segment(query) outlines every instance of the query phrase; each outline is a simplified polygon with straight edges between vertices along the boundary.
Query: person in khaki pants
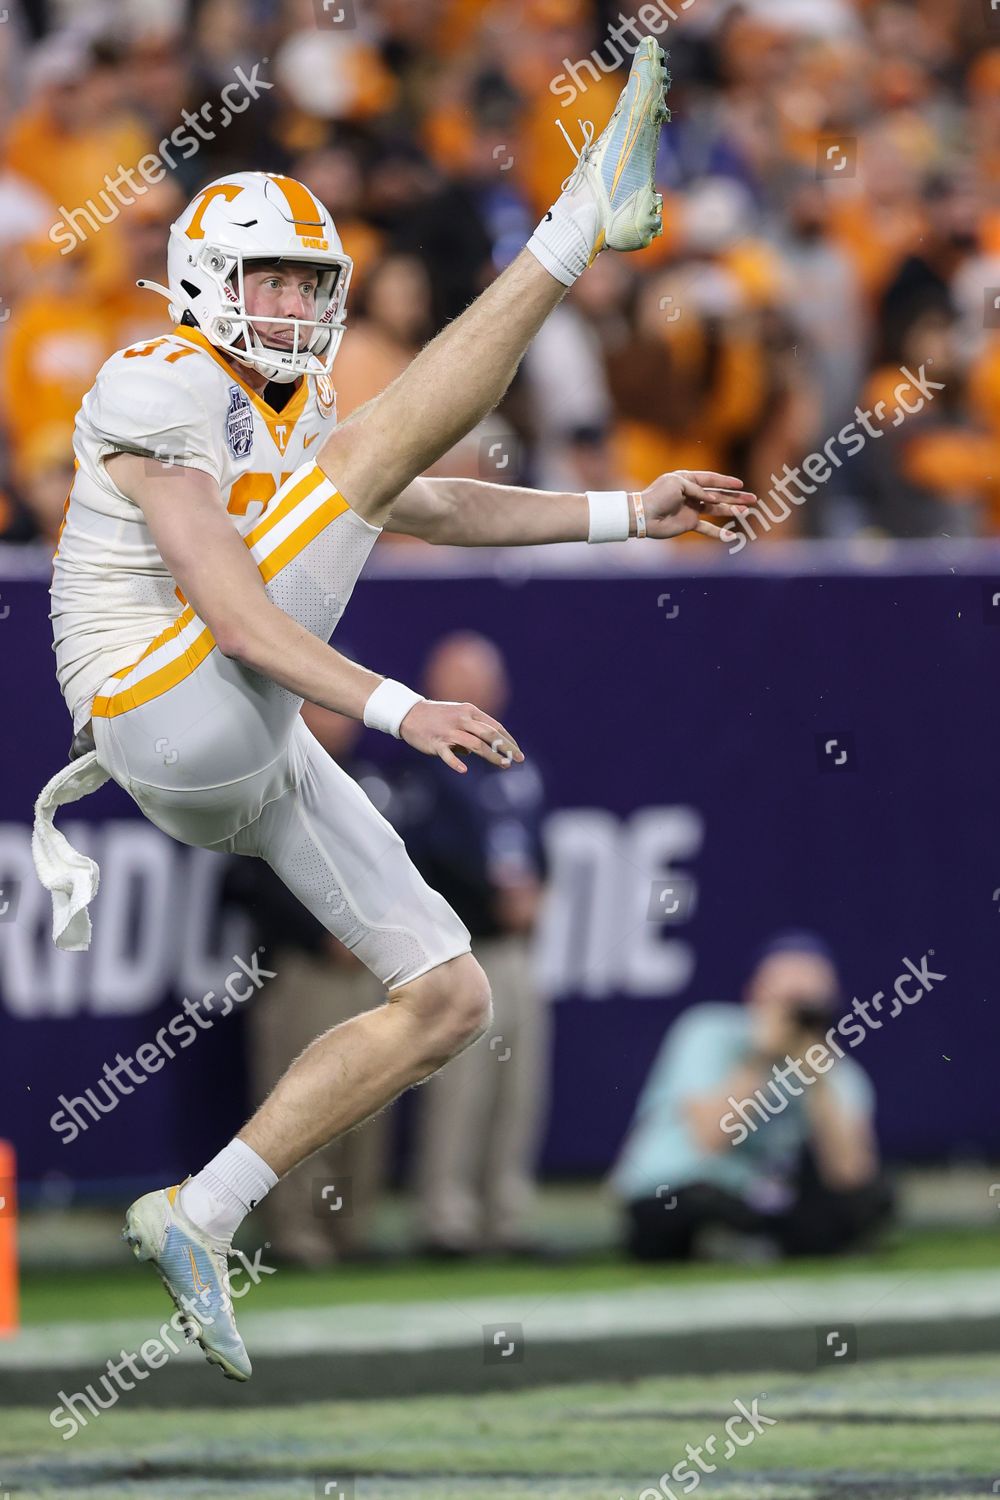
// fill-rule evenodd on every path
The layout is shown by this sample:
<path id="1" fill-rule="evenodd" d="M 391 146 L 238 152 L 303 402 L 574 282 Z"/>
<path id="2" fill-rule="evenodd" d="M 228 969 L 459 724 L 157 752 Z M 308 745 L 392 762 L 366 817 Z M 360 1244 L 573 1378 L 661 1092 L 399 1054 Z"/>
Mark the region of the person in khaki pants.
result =
<path id="1" fill-rule="evenodd" d="M 290 1064 L 318 1035 L 385 1000 L 379 981 L 298 902 L 263 861 L 237 860 L 226 883 L 231 897 L 245 907 L 261 929 L 275 976 L 252 1002 L 248 1019 L 250 1084 L 255 1104 L 265 1098 Z M 282 1262 L 317 1268 L 340 1259 L 361 1259 L 370 1255 L 373 1218 L 385 1180 L 389 1114 L 385 1111 L 313 1155 L 283 1178 L 259 1207 L 271 1255 Z M 302 716 L 326 750 L 355 777 L 384 814 L 388 787 L 374 772 L 350 759 L 361 725 L 315 705 L 304 704 Z"/>
<path id="2" fill-rule="evenodd" d="M 419 870 L 447 899 L 472 932 L 473 951 L 490 981 L 495 1016 L 489 1034 L 450 1062 L 419 1090 L 416 1173 L 419 1237 L 424 1253 L 444 1256 L 488 1252 L 529 1252 L 536 1248 L 526 1228 L 534 1194 L 535 1161 L 546 1109 L 550 1045 L 549 1010 L 538 989 L 532 969 L 532 937 L 543 891 L 544 861 L 540 832 L 544 787 L 530 759 L 498 778 L 485 778 L 472 758 L 462 778 L 429 761 L 414 768 L 406 779 L 407 841 Z M 494 717 L 508 701 L 506 666 L 496 646 L 484 637 L 463 631 L 443 638 L 427 661 L 425 692 L 448 701 L 475 701 Z"/>

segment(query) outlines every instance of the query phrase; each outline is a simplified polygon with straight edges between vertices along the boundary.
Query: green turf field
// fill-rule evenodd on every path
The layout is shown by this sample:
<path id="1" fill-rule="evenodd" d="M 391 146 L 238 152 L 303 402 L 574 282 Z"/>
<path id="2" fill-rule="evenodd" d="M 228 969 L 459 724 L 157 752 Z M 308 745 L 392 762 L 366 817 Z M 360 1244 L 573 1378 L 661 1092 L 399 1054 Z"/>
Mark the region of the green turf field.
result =
<path id="1" fill-rule="evenodd" d="M 484 1296 L 608 1290 L 651 1285 L 678 1287 L 774 1277 L 775 1264 L 751 1268 L 712 1263 L 658 1268 L 630 1264 L 614 1253 L 592 1254 L 558 1265 L 509 1261 L 435 1262 L 406 1260 L 370 1267 L 341 1267 L 322 1272 L 285 1269 L 266 1282 L 259 1303 L 273 1309 L 374 1302 L 389 1303 Z M 27 1327 L 68 1320 L 151 1316 L 159 1321 L 165 1304 L 161 1287 L 149 1268 L 137 1266 L 123 1245 L 119 1267 L 30 1271 L 22 1285 L 22 1322 Z M 834 1259 L 781 1262 L 780 1274 L 831 1277 L 868 1271 L 899 1272 L 993 1268 L 996 1264 L 997 1240 L 993 1228 L 917 1229 L 869 1254 Z"/>
<path id="2" fill-rule="evenodd" d="M 1000 1356 L 952 1360 L 887 1362 L 827 1369 L 810 1376 L 765 1373 L 573 1386 L 461 1399 L 441 1397 L 225 1412 L 128 1411 L 126 1398 L 67 1442 L 52 1430 L 43 1411 L 13 1408 L 0 1416 L 0 1492 L 15 1500 L 120 1500 L 141 1496 L 148 1500 L 292 1500 L 327 1494 L 334 1500 L 625 1500 L 654 1500 L 660 1476 L 684 1458 L 686 1444 L 699 1445 L 718 1433 L 719 1471 L 702 1479 L 701 1494 L 729 1500 L 964 1500 L 1000 1493 L 1000 1443 L 997 1438 Z M 723 1426 L 737 1398 L 750 1405 L 776 1420 L 728 1462 L 722 1462 Z"/>

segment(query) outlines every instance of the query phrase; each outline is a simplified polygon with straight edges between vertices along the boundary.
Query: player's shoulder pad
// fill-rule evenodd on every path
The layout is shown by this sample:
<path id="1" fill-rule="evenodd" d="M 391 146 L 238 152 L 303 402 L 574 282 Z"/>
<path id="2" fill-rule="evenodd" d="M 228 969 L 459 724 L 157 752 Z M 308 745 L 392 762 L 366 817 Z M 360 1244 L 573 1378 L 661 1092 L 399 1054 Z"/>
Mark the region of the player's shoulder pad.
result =
<path id="1" fill-rule="evenodd" d="M 225 374 L 206 353 L 182 338 L 168 336 L 146 340 L 115 353 L 103 365 L 92 388 L 83 402 L 83 416 L 102 440 L 131 450 L 178 459 L 191 455 L 214 457 L 220 442 L 213 429 L 221 430 L 221 420 L 211 420 L 226 384 Z"/>

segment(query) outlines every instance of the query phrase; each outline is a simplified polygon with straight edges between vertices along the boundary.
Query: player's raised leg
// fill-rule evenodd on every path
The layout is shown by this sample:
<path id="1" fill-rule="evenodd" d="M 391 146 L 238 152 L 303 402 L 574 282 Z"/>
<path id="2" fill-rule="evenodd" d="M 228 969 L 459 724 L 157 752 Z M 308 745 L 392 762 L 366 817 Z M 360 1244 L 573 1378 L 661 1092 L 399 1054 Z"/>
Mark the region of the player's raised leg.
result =
<path id="1" fill-rule="evenodd" d="M 355 511 L 374 524 L 382 524 L 400 491 L 454 445 L 502 398 L 529 343 L 562 296 L 602 249 L 629 251 L 645 248 L 662 229 L 660 196 L 655 191 L 654 172 L 661 125 L 668 115 L 664 96 L 668 82 L 663 50 L 649 37 L 637 48 L 628 80 L 609 123 L 596 142 L 588 126 L 576 169 L 568 176 L 561 195 L 512 265 L 457 319 L 443 330 L 386 390 L 353 415 L 327 439 L 317 460 Z"/>

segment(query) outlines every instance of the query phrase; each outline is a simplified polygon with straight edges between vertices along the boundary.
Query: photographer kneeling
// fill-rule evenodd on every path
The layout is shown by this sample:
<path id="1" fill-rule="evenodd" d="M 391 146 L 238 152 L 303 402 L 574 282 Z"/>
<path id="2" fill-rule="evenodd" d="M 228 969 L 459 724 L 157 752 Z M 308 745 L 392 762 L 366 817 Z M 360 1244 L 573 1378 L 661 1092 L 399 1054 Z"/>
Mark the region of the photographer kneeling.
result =
<path id="1" fill-rule="evenodd" d="M 615 1192 L 625 1201 L 625 1249 L 637 1260 L 683 1260 L 751 1235 L 763 1254 L 824 1255 L 849 1249 L 888 1218 L 893 1197 L 880 1166 L 873 1127 L 874 1093 L 870 1080 L 855 1060 L 818 1046 L 837 1020 L 841 1009 L 836 969 L 826 945 L 809 933 L 785 933 L 764 947 L 746 985 L 744 1005 L 707 1003 L 690 1008 L 669 1030 L 641 1093 L 634 1118 L 612 1176 Z M 811 1048 L 824 1051 L 824 1064 L 810 1066 L 806 1056 Z"/>

